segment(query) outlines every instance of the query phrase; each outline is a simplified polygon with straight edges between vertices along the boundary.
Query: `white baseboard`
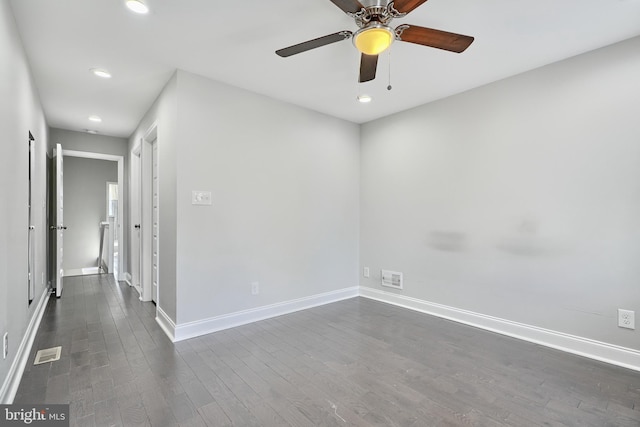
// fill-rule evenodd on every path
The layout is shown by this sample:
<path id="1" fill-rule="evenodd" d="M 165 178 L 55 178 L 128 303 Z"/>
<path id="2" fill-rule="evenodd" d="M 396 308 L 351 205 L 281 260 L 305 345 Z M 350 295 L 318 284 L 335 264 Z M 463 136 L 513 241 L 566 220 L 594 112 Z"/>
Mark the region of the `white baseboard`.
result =
<path id="1" fill-rule="evenodd" d="M 88 268 L 72 269 L 68 269 L 64 270 L 62 276 L 64 277 L 68 277 L 88 275 L 95 275 L 100 274 L 101 271 L 99 267 L 86 267 Z"/>
<path id="2" fill-rule="evenodd" d="M 425 313 L 483 329 L 589 358 L 634 370 L 640 371 L 640 351 L 614 345 L 555 331 L 469 311 L 367 287 L 360 287 L 360 296 Z"/>
<path id="3" fill-rule="evenodd" d="M 128 286 L 132 287 L 132 277 L 130 273 L 126 272 L 124 274 L 124 280 L 128 285 Z"/>
<path id="4" fill-rule="evenodd" d="M 65 269 L 62 273 L 62 277 L 68 277 L 79 276 L 83 275 L 82 270 L 83 269 Z"/>
<path id="5" fill-rule="evenodd" d="M 138 292 L 139 296 L 139 300 L 144 302 L 149 300 L 144 300 L 142 297 L 142 290 L 140 286 L 137 286 L 132 283 L 132 276 L 130 273 L 126 272 L 124 274 L 124 280 L 128 285 L 128 286 L 132 287 Z"/>
<path id="6" fill-rule="evenodd" d="M 5 404 L 12 404 L 16 394 L 25 368 L 42 318 L 50 296 L 50 289 L 46 287 L 41 297 L 24 334 L 18 350 L 0 391 L 0 403 Z"/>
<path id="7" fill-rule="evenodd" d="M 172 319 L 163 311 L 161 307 L 157 306 L 156 313 L 156 321 L 167 335 L 173 343 L 176 341 L 175 336 L 176 325 Z"/>
<path id="8" fill-rule="evenodd" d="M 181 324 L 173 325 L 173 332 L 165 330 L 170 338 L 174 341 L 179 341 L 226 329 L 286 314 L 351 298 L 358 297 L 358 287 L 351 287 L 338 290 L 274 304 L 241 311 L 192 322 Z M 164 321 L 167 323 L 168 318 Z M 170 324 L 165 327 L 169 328 Z"/>

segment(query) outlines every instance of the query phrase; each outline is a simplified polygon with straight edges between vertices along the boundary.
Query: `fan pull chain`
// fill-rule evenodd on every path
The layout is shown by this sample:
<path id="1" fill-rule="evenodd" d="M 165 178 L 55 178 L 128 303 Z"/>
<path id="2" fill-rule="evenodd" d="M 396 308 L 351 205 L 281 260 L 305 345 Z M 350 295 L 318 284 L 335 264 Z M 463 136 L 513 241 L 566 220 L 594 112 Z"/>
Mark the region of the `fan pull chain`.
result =
<path id="1" fill-rule="evenodd" d="M 388 84 L 387 89 L 388 91 L 392 90 L 391 79 L 391 49 L 389 49 L 388 52 Z"/>

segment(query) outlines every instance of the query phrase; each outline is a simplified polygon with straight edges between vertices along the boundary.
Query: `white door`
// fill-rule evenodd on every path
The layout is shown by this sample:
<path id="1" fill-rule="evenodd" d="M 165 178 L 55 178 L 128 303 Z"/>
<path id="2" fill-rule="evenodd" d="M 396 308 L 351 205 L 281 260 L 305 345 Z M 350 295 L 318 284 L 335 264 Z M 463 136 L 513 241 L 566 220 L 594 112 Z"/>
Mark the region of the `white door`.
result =
<path id="1" fill-rule="evenodd" d="M 157 141 L 154 141 L 152 148 L 152 228 L 152 301 L 157 303 L 158 287 L 158 205 L 158 148 Z"/>
<path id="2" fill-rule="evenodd" d="M 57 144 L 54 153 L 54 159 L 55 195 L 55 213 L 54 217 L 55 225 L 54 235 L 55 245 L 55 281 L 56 297 L 60 298 L 63 290 L 63 236 L 65 228 L 63 220 L 63 157 L 61 144 Z"/>
<path id="3" fill-rule="evenodd" d="M 30 131 L 29 134 L 29 148 L 28 199 L 28 219 L 29 223 L 28 232 L 28 300 L 30 305 L 35 297 L 35 284 L 34 267 L 35 269 L 34 230 L 35 230 L 32 205 L 33 205 L 33 187 L 34 189 L 33 175 L 35 166 L 34 153 L 34 140 Z"/>
<path id="4" fill-rule="evenodd" d="M 132 284 L 140 294 L 142 292 L 141 283 L 141 252 L 142 248 L 141 241 L 141 187 L 142 183 L 141 176 L 141 157 L 140 145 L 132 151 L 131 176 L 131 180 L 132 184 L 131 189 L 131 222 L 134 228 L 131 230 L 132 242 L 132 254 L 131 258 L 132 264 Z"/>

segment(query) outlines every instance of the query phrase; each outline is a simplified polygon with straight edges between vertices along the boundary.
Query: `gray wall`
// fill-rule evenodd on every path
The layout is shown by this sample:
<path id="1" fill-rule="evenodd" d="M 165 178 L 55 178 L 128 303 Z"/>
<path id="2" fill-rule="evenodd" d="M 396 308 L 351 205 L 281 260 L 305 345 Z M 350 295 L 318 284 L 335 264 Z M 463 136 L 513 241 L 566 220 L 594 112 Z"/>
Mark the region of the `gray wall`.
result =
<path id="1" fill-rule="evenodd" d="M 357 286 L 359 173 L 359 126 L 184 72 L 178 71 L 179 124 L 180 136 L 177 154 L 177 196 L 178 238 L 177 242 L 178 322 L 183 323 L 351 287 Z M 212 191 L 213 207 L 192 206 L 191 190 Z M 252 281 L 260 282 L 260 295 L 251 295 Z"/>
<path id="2" fill-rule="evenodd" d="M 360 267 L 371 267 L 372 279 L 360 278 L 361 285 L 380 289 L 380 268 L 405 272 L 405 288 L 402 295 L 640 350 L 638 332 L 617 328 L 617 307 L 640 311 L 640 132 L 640 37 L 630 40 L 364 125 L 361 144 L 361 247 Z"/>
<path id="3" fill-rule="evenodd" d="M 5 403 L 10 368 L 16 361 L 17 351 L 38 304 L 46 292 L 46 285 L 43 281 L 46 270 L 47 217 L 46 212 L 46 151 L 48 140 L 47 126 L 25 53 L 18 35 L 9 2 L 1 1 L 0 6 L 0 98 L 0 138 L 3 151 L 0 160 L 0 228 L 0 339 L 5 332 L 9 332 L 9 354 L 7 359 L 0 358 L 0 403 Z M 35 159 L 33 205 L 35 233 L 35 267 L 34 272 L 36 287 L 35 302 L 28 306 L 27 274 L 28 270 L 27 258 L 28 151 L 27 137 L 30 130 L 35 138 Z"/>
<path id="4" fill-rule="evenodd" d="M 159 263 L 159 273 L 162 283 L 158 298 L 157 304 L 175 323 L 176 315 L 176 250 L 177 242 L 176 197 L 176 158 L 179 138 L 177 124 L 178 117 L 177 108 L 177 75 L 174 74 L 130 138 L 128 147 L 129 155 L 135 146 L 140 144 L 141 140 L 152 125 L 157 124 L 158 156 L 160 174 L 159 179 L 159 225 L 159 252 L 162 258 Z M 126 241 L 131 242 L 131 226 L 126 229 L 128 237 Z M 130 218 L 130 209 L 127 209 L 128 218 Z M 131 261 L 132 254 L 127 258 Z"/>
<path id="5" fill-rule="evenodd" d="M 64 224 L 68 227 L 64 235 L 64 249 L 63 267 L 65 271 L 98 266 L 98 259 L 100 244 L 99 222 L 106 221 L 106 182 L 117 182 L 117 162 L 77 157 L 65 156 L 64 161 Z"/>
<path id="6" fill-rule="evenodd" d="M 177 324 L 181 324 L 357 285 L 358 233 L 359 126 L 280 102 L 179 70 L 130 139 L 131 149 L 155 121 L 158 125 L 160 210 L 160 306 Z M 213 205 L 207 207 L 191 205 L 191 190 L 212 191 Z M 260 281 L 260 295 L 251 296 L 252 281 Z"/>

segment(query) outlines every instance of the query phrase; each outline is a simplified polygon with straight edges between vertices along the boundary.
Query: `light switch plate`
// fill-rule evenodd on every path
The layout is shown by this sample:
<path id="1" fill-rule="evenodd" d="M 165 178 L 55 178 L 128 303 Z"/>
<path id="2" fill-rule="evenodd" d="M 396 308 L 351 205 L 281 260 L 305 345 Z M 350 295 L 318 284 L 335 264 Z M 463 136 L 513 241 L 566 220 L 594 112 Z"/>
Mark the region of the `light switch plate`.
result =
<path id="1" fill-rule="evenodd" d="M 193 190 L 192 193 L 192 205 L 212 205 L 212 201 L 211 192 L 209 191 L 203 191 Z"/>

